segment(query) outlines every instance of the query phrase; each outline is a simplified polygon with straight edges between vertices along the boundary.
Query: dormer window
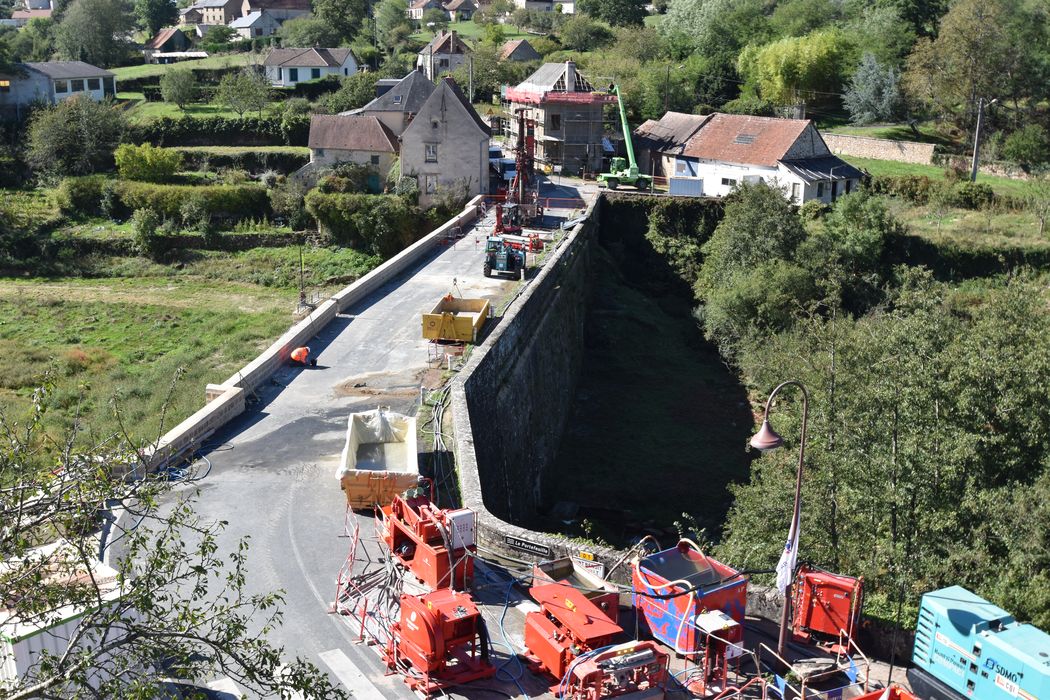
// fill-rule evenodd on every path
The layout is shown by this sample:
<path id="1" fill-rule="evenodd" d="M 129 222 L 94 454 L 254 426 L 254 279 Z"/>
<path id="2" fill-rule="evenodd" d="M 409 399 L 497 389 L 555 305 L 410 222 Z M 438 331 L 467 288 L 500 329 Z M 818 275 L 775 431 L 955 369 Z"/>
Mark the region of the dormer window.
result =
<path id="1" fill-rule="evenodd" d="M 393 103 L 396 104 L 401 104 L 403 96 L 401 95 L 394 95 L 393 98 Z"/>

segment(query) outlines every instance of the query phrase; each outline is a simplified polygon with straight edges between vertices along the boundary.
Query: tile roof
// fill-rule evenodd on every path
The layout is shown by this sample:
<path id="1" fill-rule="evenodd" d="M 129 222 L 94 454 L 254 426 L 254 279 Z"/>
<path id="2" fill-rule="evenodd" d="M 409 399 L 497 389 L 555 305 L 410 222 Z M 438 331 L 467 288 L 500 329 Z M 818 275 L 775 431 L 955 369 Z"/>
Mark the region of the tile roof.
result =
<path id="1" fill-rule="evenodd" d="M 309 0 L 248 0 L 248 6 L 250 11 L 270 9 L 271 10 L 292 10 L 306 12 L 311 12 L 311 5 Z"/>
<path id="2" fill-rule="evenodd" d="M 231 0 L 199 0 L 191 6 L 193 9 L 212 8 L 222 8 L 230 4 Z"/>
<path id="3" fill-rule="evenodd" d="M 113 77 L 114 73 L 80 61 L 53 61 L 49 62 L 27 62 L 23 65 L 44 74 L 53 79 L 69 79 L 99 77 Z"/>
<path id="4" fill-rule="evenodd" d="M 248 14 L 232 21 L 227 26 L 234 28 L 249 28 L 263 17 L 264 13 L 268 14 L 267 10 L 254 10 Z"/>
<path id="5" fill-rule="evenodd" d="M 396 136 L 374 116 L 359 114 L 357 115 L 314 115 L 311 120 L 308 145 L 312 149 L 324 148 L 336 150 L 351 150 L 377 152 L 394 152 L 398 151 Z"/>
<path id="6" fill-rule="evenodd" d="M 468 7 L 474 10 L 478 9 L 478 4 L 473 0 L 450 0 L 442 5 L 443 9 L 450 11 L 454 11 L 459 10 L 465 7 Z"/>
<path id="7" fill-rule="evenodd" d="M 500 56 L 500 60 L 507 60 L 516 52 L 520 49 L 523 54 L 514 60 L 539 60 L 541 56 L 531 45 L 526 39 L 513 40 L 508 41 L 503 45 Z"/>
<path id="8" fill-rule="evenodd" d="M 152 49 L 159 49 L 178 32 L 181 31 L 176 27 L 170 27 L 159 30 L 155 36 L 150 41 L 145 44 L 145 48 Z"/>
<path id="9" fill-rule="evenodd" d="M 27 20 L 37 18 L 50 18 L 52 15 L 52 9 L 35 9 L 27 10 L 21 9 L 12 11 L 11 18 L 16 20 L 23 19 Z"/>
<path id="10" fill-rule="evenodd" d="M 429 8 L 438 9 L 442 7 L 440 0 L 415 0 L 409 5 L 410 9 L 424 10 Z"/>
<path id="11" fill-rule="evenodd" d="M 337 67 L 342 65 L 346 60 L 348 56 L 352 56 L 352 50 L 348 48 L 276 48 L 271 50 L 264 61 L 264 66 L 319 67 Z M 358 62 L 355 55 L 354 60 Z"/>
<path id="12" fill-rule="evenodd" d="M 813 182 L 825 180 L 838 179 L 859 179 L 865 176 L 863 172 L 834 155 L 781 161 L 784 166 L 807 182 Z"/>
<path id="13" fill-rule="evenodd" d="M 366 112 L 377 111 L 418 113 L 425 102 L 435 89 L 435 85 L 420 71 L 413 71 L 386 92 L 361 108 L 356 112 Z"/>
<path id="14" fill-rule="evenodd" d="M 668 111 L 658 120 L 649 120 L 645 122 L 634 131 L 636 145 L 641 147 L 660 152 L 675 152 L 680 153 L 691 137 L 697 133 L 708 119 L 710 115 L 697 115 Z"/>
<path id="15" fill-rule="evenodd" d="M 442 29 L 419 53 L 420 55 L 441 54 L 466 54 L 473 53 L 471 49 L 455 31 L 448 32 Z"/>
<path id="16" fill-rule="evenodd" d="M 810 120 L 787 119 L 716 113 L 711 115 L 706 123 L 685 145 L 682 155 L 708 160 L 773 167 L 786 156 L 791 148 L 810 124 Z"/>

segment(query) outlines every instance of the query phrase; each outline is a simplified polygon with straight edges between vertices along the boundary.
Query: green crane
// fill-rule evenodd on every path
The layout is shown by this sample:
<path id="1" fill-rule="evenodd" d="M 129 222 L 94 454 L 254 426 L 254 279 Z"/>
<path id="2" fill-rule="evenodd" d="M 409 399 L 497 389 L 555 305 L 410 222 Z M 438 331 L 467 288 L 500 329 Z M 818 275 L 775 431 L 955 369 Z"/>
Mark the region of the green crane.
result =
<path id="1" fill-rule="evenodd" d="M 633 185 L 640 190 L 650 188 L 652 180 L 650 176 L 640 173 L 635 158 L 631 134 L 623 101 L 620 95 L 618 86 L 613 85 L 613 89 L 618 101 L 621 122 L 628 159 L 620 157 L 612 157 L 610 165 L 611 172 L 600 174 L 597 179 L 599 184 L 605 183 L 610 189 L 616 189 L 620 184 Z"/>

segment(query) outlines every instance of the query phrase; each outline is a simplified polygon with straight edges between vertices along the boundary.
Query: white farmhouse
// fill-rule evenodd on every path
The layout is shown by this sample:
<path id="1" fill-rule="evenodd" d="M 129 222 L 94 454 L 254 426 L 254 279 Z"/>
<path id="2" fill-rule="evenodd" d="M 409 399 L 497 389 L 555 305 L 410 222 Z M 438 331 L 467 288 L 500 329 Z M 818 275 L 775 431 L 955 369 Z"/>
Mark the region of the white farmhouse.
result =
<path id="1" fill-rule="evenodd" d="M 264 69 L 268 80 L 276 87 L 291 87 L 298 83 L 322 78 L 331 75 L 344 77 L 355 74 L 359 68 L 359 63 L 350 48 L 282 48 L 271 50 L 264 61 Z"/>
<path id="2" fill-rule="evenodd" d="M 788 119 L 716 113 L 702 116 L 668 112 L 659 121 L 650 120 L 635 130 L 641 167 L 645 172 L 668 176 L 672 194 L 721 197 L 729 194 L 739 183 L 762 182 L 780 187 L 792 202 L 798 204 L 813 200 L 828 202 L 857 188 L 863 173 L 831 153 L 811 120 Z"/>
<path id="3" fill-rule="evenodd" d="M 0 74 L 0 117 L 20 118 L 26 108 L 36 103 L 54 104 L 74 96 L 86 96 L 97 102 L 115 95 L 115 75 L 111 72 L 80 61 L 52 61 L 14 64 L 10 70 Z"/>

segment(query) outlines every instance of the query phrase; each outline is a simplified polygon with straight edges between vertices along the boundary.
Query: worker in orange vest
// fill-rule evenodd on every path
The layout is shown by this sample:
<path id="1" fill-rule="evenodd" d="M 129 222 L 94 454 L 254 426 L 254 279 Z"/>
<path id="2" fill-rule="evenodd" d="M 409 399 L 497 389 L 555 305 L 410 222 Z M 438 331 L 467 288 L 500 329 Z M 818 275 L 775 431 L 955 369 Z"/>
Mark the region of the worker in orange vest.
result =
<path id="1" fill-rule="evenodd" d="M 310 351 L 309 347 L 304 346 L 293 349 L 290 356 L 293 364 L 303 366 L 309 365 L 315 367 L 317 366 L 317 359 L 309 359 Z"/>

